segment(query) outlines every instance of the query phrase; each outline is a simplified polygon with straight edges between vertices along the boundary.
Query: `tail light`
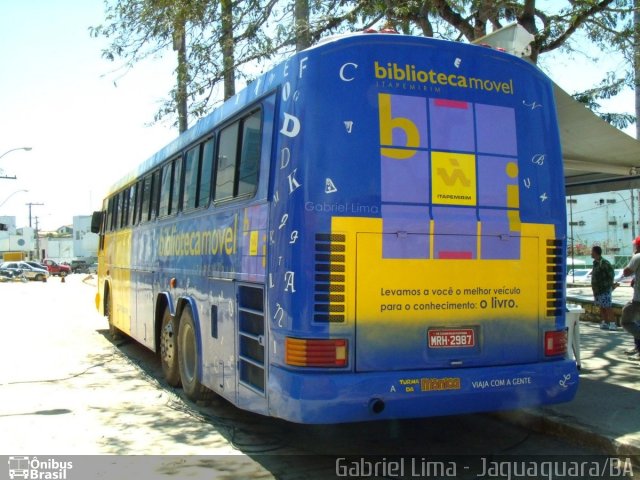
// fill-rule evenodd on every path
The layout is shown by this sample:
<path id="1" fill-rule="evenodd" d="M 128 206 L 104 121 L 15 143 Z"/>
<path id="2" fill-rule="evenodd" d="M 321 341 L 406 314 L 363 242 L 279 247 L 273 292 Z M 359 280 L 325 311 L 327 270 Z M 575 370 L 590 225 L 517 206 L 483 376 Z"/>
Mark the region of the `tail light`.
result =
<path id="1" fill-rule="evenodd" d="M 549 331 L 545 332 L 544 343 L 544 350 L 545 356 L 556 356 L 565 355 L 567 351 L 567 330 L 562 330 L 560 331 Z"/>
<path id="2" fill-rule="evenodd" d="M 285 344 L 285 361 L 287 365 L 309 367 L 343 367 L 347 365 L 347 345 L 348 343 L 346 339 L 303 339 L 287 337 Z"/>

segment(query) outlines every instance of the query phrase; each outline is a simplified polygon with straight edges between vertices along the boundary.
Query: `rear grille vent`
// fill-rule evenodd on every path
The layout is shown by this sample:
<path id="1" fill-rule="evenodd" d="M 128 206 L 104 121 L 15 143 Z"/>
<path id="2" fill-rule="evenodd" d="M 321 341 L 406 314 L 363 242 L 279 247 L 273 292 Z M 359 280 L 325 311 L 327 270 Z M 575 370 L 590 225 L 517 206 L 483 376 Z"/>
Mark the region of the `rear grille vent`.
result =
<path id="1" fill-rule="evenodd" d="M 345 258 L 346 252 L 346 236 L 342 234 L 316 234 L 315 251 L 314 321 L 323 323 L 334 322 L 344 322 L 346 309 L 346 262 Z"/>
<path id="2" fill-rule="evenodd" d="M 563 258 L 564 258 L 562 240 L 547 240 L 546 247 L 546 316 L 550 317 L 562 315 L 563 302 L 562 301 L 563 296 L 564 280 L 562 276 L 563 268 Z"/>

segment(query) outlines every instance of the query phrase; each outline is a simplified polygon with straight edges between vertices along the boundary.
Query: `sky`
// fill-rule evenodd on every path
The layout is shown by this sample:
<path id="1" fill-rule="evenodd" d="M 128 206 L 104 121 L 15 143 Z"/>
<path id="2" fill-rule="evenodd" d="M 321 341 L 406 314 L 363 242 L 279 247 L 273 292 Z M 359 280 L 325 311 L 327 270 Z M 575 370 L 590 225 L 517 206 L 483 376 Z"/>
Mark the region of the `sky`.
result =
<path id="1" fill-rule="evenodd" d="M 31 207 L 31 226 L 47 231 L 71 224 L 74 216 L 90 214 L 101 207 L 102 198 L 112 184 L 177 136 L 177 129 L 167 123 L 152 125 L 154 115 L 174 83 L 173 70 L 175 63 L 172 52 L 167 52 L 164 58 L 139 64 L 125 73 L 120 64 L 102 60 L 101 53 L 106 40 L 90 38 L 89 28 L 104 22 L 104 0 L 0 0 L 0 157 L 0 176 L 17 176 L 16 180 L 0 179 L 0 216 L 15 216 L 18 228 L 30 225 L 28 203 L 43 203 Z M 569 59 L 558 55 L 554 60 L 544 60 L 542 66 L 559 85 L 571 93 L 589 88 L 599 81 L 605 69 L 616 67 L 616 60 L 611 58 L 597 64 L 584 58 Z M 633 95 L 630 91 L 607 103 L 609 110 L 633 113 Z M 16 150 L 1 156 L 13 148 L 32 147 L 32 151 Z M 627 130 L 632 136 L 635 127 Z"/>
<path id="2" fill-rule="evenodd" d="M 104 5 L 102 0 L 0 0 L 0 155 L 14 148 L 31 147 L 31 151 L 13 151 L 0 158 L 0 176 L 17 176 L 16 180 L 0 179 L 0 216 L 15 216 L 18 227 L 29 225 L 29 203 L 43 203 L 32 207 L 32 226 L 37 222 L 41 230 L 53 230 L 72 223 L 73 216 L 88 215 L 100 208 L 102 198 L 112 184 L 175 137 L 178 131 L 169 125 L 149 126 L 162 100 L 172 86 L 173 52 L 169 52 L 165 61 L 147 62 L 126 73 L 117 64 L 101 59 L 101 53 L 106 41 L 90 37 L 88 27 L 103 23 Z"/>

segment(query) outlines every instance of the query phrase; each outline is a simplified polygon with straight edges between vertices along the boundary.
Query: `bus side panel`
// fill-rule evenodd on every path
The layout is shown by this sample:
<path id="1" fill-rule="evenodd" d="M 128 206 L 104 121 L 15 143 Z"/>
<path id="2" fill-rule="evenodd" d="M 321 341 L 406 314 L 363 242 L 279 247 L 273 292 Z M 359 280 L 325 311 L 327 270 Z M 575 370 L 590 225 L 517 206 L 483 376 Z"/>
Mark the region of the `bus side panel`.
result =
<path id="1" fill-rule="evenodd" d="M 201 316 L 201 328 L 203 368 L 202 384 L 206 386 L 231 402 L 236 403 L 237 399 L 236 372 L 236 342 L 237 334 L 235 305 L 236 299 L 234 282 L 225 280 L 213 280 L 209 280 L 208 300 L 209 310 L 206 316 Z"/>
<path id="2" fill-rule="evenodd" d="M 120 330 L 128 335 L 132 335 L 131 327 L 133 318 L 135 314 L 135 294 L 132 288 L 131 279 L 131 230 L 124 230 L 115 233 L 107 234 L 105 239 L 106 261 L 108 268 L 107 275 L 111 280 L 110 285 L 112 290 L 110 291 L 113 324 Z"/>

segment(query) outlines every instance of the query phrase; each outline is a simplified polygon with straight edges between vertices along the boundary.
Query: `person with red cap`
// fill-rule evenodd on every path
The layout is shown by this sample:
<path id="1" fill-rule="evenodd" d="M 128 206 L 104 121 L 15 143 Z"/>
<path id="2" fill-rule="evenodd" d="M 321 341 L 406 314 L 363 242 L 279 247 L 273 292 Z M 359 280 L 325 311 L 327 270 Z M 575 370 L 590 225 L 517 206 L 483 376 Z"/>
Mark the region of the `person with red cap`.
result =
<path id="1" fill-rule="evenodd" d="M 640 359 L 640 281 L 637 280 L 640 279 L 640 235 L 633 242 L 633 248 L 634 254 L 628 264 L 623 271 L 624 276 L 635 275 L 632 281 L 633 291 L 633 297 L 631 301 L 622 309 L 621 322 L 622 327 L 634 337 L 634 348 L 625 353 L 632 355 L 636 359 Z"/>

